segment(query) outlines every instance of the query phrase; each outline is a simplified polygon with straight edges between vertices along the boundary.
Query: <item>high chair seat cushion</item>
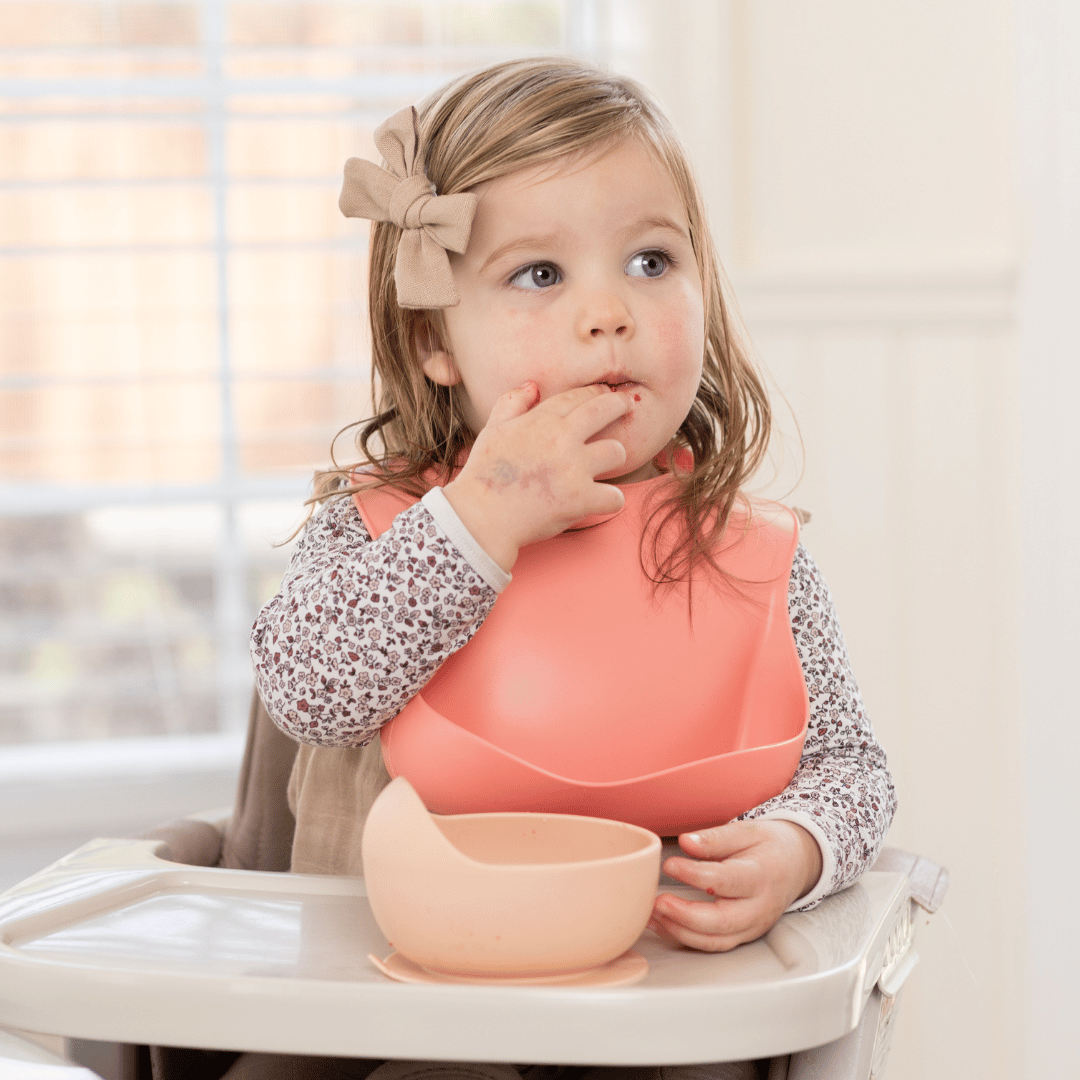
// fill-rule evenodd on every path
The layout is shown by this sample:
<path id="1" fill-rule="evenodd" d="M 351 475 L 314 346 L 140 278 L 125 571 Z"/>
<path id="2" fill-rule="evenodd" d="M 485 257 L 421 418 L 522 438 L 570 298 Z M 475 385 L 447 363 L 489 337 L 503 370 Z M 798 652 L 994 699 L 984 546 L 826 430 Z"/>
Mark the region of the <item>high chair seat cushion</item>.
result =
<path id="1" fill-rule="evenodd" d="M 252 699 L 245 749 L 233 811 L 224 834 L 221 857 L 221 866 L 236 869 L 285 872 L 290 869 L 295 821 L 287 800 L 288 782 L 299 745 L 279 730 L 270 718 L 256 691 Z"/>
<path id="2" fill-rule="evenodd" d="M 220 862 L 223 836 L 219 830 L 207 822 L 191 819 L 180 819 L 156 827 L 142 834 L 139 838 L 163 841 L 165 846 L 157 851 L 158 856 L 173 862 L 196 866 L 218 866 Z"/>
<path id="3" fill-rule="evenodd" d="M 299 745 L 274 726 L 256 691 L 251 702 L 245 750 L 241 765 L 234 804 L 223 833 L 209 823 L 190 818 L 168 822 L 140 834 L 138 838 L 164 841 L 166 848 L 159 850 L 160 857 L 187 865 L 220 866 L 232 869 L 286 872 L 290 867 L 295 821 L 287 801 L 287 785 Z"/>

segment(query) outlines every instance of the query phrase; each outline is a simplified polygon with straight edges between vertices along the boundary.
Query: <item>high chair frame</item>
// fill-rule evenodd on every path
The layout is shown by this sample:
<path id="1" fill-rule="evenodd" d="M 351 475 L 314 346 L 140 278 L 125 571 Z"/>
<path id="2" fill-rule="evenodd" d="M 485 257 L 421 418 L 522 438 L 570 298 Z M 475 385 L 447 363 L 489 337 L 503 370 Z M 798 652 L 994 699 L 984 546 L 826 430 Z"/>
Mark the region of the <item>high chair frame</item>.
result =
<path id="1" fill-rule="evenodd" d="M 125 1041 L 116 1075 L 124 1080 L 217 1080 L 242 1049 L 387 1058 L 402 1057 L 626 1065 L 770 1058 L 769 1080 L 865 1080 L 882 1075 L 899 993 L 916 961 L 913 945 L 918 921 L 939 906 L 949 882 L 945 871 L 924 859 L 888 848 L 861 882 L 808 913 L 788 915 L 762 940 L 721 956 L 671 950 L 658 941 L 638 943 L 654 967 L 640 988 L 586 989 L 403 986 L 382 981 L 364 963 L 364 952 L 389 948 L 369 915 L 361 880 L 287 874 L 293 825 L 284 794 L 296 746 L 274 726 L 255 697 L 236 804 L 231 811 L 200 815 L 154 830 L 139 840 L 94 841 L 0 898 L 0 1026 L 81 1038 Z M 198 948 L 220 931 L 228 937 L 208 968 L 173 955 L 178 948 Z M 154 934 L 145 951 L 161 958 L 161 967 L 123 953 L 122 934 Z M 279 971 L 272 965 L 274 942 L 284 942 Z"/>

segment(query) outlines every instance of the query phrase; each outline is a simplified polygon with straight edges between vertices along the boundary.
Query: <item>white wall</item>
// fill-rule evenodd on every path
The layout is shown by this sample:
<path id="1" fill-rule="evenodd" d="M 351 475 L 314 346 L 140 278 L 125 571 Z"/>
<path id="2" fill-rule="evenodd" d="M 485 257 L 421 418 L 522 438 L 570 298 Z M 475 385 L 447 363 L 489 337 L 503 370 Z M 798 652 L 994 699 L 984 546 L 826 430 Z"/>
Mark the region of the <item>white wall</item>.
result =
<path id="1" fill-rule="evenodd" d="M 1020 472 L 1023 479 L 1020 526 L 1024 590 L 1023 627 L 1025 754 L 1028 828 L 1026 861 L 1014 860 L 1008 882 L 1026 886 L 1027 1077 L 1080 1076 L 1080 995 L 1076 975 L 1080 944 L 1074 905 L 1080 890 L 1075 796 L 1080 750 L 1080 711 L 1076 691 L 1080 651 L 1080 587 L 1075 570 L 1080 544 L 1080 202 L 1080 12 L 1074 0 L 1028 0 L 1020 5 L 1020 114 L 1023 119 L 1020 159 L 1027 218 L 1028 249 L 1021 293 L 1019 376 L 1015 388 L 1021 422 Z"/>
<path id="2" fill-rule="evenodd" d="M 797 416 L 805 446 L 805 476 L 789 500 L 815 513 L 804 539 L 832 587 L 867 704 L 897 780 L 902 804 L 888 841 L 925 853 L 950 867 L 953 884 L 942 914 L 926 928 L 919 947 L 923 958 L 904 1004 L 888 1074 L 895 1080 L 953 1076 L 1015 1077 L 1024 1067 L 1024 930 L 1030 918 L 1019 887 L 1024 848 L 1022 781 L 1021 546 L 1028 541 L 1020 510 L 1026 464 L 1019 451 L 1023 404 L 1017 401 L 1017 291 L 1021 213 L 1016 183 L 1016 79 L 1011 5 L 1005 0 L 919 0 L 887 5 L 838 0 L 799 5 L 775 0 L 656 5 L 657 56 L 646 75 L 689 141 L 705 179 L 719 242 L 755 347 Z M 1039 1037 L 1064 1038 L 1048 1020 Z"/>
<path id="3" fill-rule="evenodd" d="M 104 836 L 135 836 L 162 823 L 199 811 L 228 807 L 233 803 L 243 746 L 243 732 L 207 736 L 156 736 L 118 740 L 31 744 L 5 748 L 0 758 L 0 891 L 5 890 L 93 838 Z"/>

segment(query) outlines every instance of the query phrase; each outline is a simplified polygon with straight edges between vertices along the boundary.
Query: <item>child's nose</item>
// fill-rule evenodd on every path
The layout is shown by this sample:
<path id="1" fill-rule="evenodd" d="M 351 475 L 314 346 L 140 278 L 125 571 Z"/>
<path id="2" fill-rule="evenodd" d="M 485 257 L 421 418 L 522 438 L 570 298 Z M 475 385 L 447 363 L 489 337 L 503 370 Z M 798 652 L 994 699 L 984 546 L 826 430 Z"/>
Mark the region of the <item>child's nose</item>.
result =
<path id="1" fill-rule="evenodd" d="M 583 306 L 579 324 L 582 337 L 594 339 L 605 337 L 628 338 L 632 336 L 634 331 L 634 323 L 629 309 L 616 292 L 607 290 L 599 290 L 592 294 Z"/>

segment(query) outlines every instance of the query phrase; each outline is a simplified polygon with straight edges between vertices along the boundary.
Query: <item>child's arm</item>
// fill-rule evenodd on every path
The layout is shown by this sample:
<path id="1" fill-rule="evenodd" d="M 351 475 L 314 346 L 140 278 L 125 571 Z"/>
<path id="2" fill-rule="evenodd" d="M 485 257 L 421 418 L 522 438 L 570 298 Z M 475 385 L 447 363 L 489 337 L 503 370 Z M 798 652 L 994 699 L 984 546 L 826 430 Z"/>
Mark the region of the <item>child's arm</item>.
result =
<path id="1" fill-rule="evenodd" d="M 402 512 L 384 534 L 372 541 L 350 500 L 337 500 L 311 519 L 286 572 L 280 593 L 259 612 L 250 641 L 257 687 L 270 716 L 290 737 L 325 746 L 363 746 L 409 702 L 451 654 L 469 641 L 491 609 L 522 544 L 554 534 L 589 513 L 618 510 L 624 496 L 616 487 L 595 482 L 595 476 L 620 465 L 626 453 L 617 440 L 594 438 L 598 432 L 630 408 L 630 397 L 599 384 L 571 389 L 538 404 L 536 383 L 528 383 L 499 397 L 459 476 L 443 490 L 451 511 L 444 529 L 423 504 Z M 450 517 L 466 531 L 469 543 L 458 547 L 451 536 Z"/>
<path id="2" fill-rule="evenodd" d="M 423 503 L 404 510 L 383 535 L 372 541 L 351 499 L 339 499 L 322 508 L 309 522 L 283 578 L 280 592 L 259 613 L 250 639 L 257 688 L 271 718 L 292 738 L 322 746 L 359 746 L 370 740 L 424 685 L 442 662 L 470 639 L 485 619 L 507 578 L 496 569 L 489 582 L 465 559 Z"/>
<path id="3" fill-rule="evenodd" d="M 762 936 L 789 907 L 804 909 L 853 882 L 874 861 L 895 811 L 896 797 L 884 755 L 864 711 L 831 598 L 815 564 L 800 545 L 794 561 L 789 586 L 789 615 L 810 697 L 811 716 L 799 769 L 784 792 L 729 824 L 680 837 L 680 845 L 691 858 L 672 858 L 665 863 L 666 873 L 695 887 L 715 890 L 716 901 L 696 903 L 669 895 L 658 898 L 653 927 L 666 938 L 696 948 L 719 952 Z"/>

